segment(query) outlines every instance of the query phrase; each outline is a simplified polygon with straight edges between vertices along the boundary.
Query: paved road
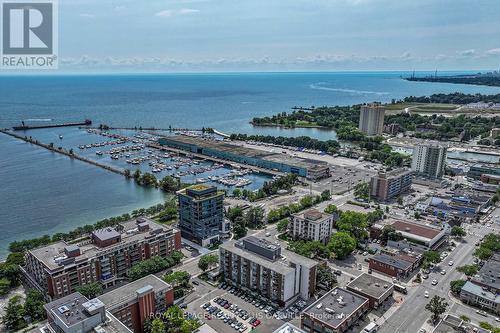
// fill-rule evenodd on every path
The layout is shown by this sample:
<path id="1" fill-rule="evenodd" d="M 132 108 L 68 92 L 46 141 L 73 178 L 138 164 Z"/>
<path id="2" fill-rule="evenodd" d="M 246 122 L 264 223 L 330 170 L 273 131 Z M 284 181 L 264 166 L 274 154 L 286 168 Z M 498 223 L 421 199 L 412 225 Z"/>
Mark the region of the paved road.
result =
<path id="1" fill-rule="evenodd" d="M 405 332 L 418 332 L 430 317 L 430 313 L 424 307 L 434 295 L 444 297 L 449 304 L 448 312 L 460 315 L 465 315 L 470 318 L 472 322 L 487 321 L 495 325 L 494 318 L 490 316 L 486 318 L 477 314 L 474 308 L 461 304 L 458 300 L 450 296 L 449 291 L 449 283 L 453 280 L 463 279 L 465 275 L 455 270 L 459 266 L 472 263 L 472 255 L 476 243 L 485 235 L 494 231 L 499 232 L 491 227 L 485 227 L 481 225 L 466 226 L 469 231 L 465 241 L 459 245 L 439 266 L 448 272 L 444 276 L 437 272 L 431 272 L 428 279 L 418 286 L 409 288 L 409 292 L 399 310 L 386 321 L 378 332 L 382 333 Z M 437 286 L 432 286 L 431 282 L 435 278 L 438 282 Z M 429 299 L 424 297 L 424 291 L 428 291 L 430 295 Z M 447 264 L 451 259 L 455 264 L 451 267 Z"/>

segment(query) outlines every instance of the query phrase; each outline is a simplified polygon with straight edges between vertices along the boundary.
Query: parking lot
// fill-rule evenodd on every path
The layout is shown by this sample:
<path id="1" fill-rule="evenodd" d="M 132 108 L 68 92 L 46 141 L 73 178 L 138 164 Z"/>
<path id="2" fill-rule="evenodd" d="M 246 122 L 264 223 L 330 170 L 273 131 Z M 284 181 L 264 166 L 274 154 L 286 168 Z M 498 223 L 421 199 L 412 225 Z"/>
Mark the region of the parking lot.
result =
<path id="1" fill-rule="evenodd" d="M 301 310 L 306 307 L 306 302 L 299 300 L 293 305 L 285 310 L 281 309 L 275 304 L 257 295 L 237 289 L 224 284 L 221 284 L 217 290 L 222 292 L 222 295 L 213 297 L 199 306 L 203 314 L 202 319 L 218 332 L 248 332 L 252 330 L 259 332 L 272 332 L 281 326 L 284 322 L 297 317 Z"/>

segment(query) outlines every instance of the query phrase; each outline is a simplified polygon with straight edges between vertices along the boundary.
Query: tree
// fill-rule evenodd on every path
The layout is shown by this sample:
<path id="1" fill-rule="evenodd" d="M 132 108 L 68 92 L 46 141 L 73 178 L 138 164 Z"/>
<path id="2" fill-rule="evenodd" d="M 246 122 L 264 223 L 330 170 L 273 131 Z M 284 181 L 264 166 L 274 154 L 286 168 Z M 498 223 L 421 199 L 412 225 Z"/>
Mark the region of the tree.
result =
<path id="1" fill-rule="evenodd" d="M 244 216 L 246 226 L 253 229 L 259 228 L 263 225 L 264 219 L 264 209 L 260 207 L 253 207 L 249 208 Z"/>
<path id="2" fill-rule="evenodd" d="M 495 252 L 500 251 L 500 234 L 496 234 L 490 233 L 484 237 L 479 247 L 474 253 L 474 255 L 483 260 L 486 260 L 490 258 Z"/>
<path id="3" fill-rule="evenodd" d="M 9 280 L 10 282 L 10 286 L 13 287 L 17 286 L 19 283 L 21 272 L 21 271 L 18 265 L 14 264 L 5 264 L 0 266 L 0 278 L 5 278 Z"/>
<path id="4" fill-rule="evenodd" d="M 453 280 L 455 281 L 450 281 L 450 289 L 454 294 L 459 295 L 463 286 L 465 285 L 466 281 L 462 280 Z"/>
<path id="5" fill-rule="evenodd" d="M 460 316 L 459 318 L 465 322 L 470 322 L 470 318 L 468 316 L 464 315 L 460 315 Z"/>
<path id="6" fill-rule="evenodd" d="M 95 297 L 99 296 L 102 292 L 102 287 L 101 283 L 97 282 L 91 282 L 93 283 L 88 283 L 80 286 L 76 288 L 76 290 L 89 299 L 95 298 Z"/>
<path id="7" fill-rule="evenodd" d="M 39 291 L 35 289 L 32 289 L 27 293 L 24 305 L 24 310 L 27 315 L 31 316 L 32 320 L 36 321 L 46 319 L 46 312 L 43 306 L 44 306 L 45 302 L 43 294 Z"/>
<path id="8" fill-rule="evenodd" d="M 6 278 L 0 278 L 0 295 L 4 295 L 8 293 L 10 289 L 10 281 Z"/>
<path id="9" fill-rule="evenodd" d="M 229 208 L 226 214 L 227 218 L 232 222 L 236 222 L 235 221 L 237 217 L 242 217 L 243 215 L 243 210 L 240 208 L 242 207 L 236 206 L 238 207 L 230 208 Z"/>
<path id="10" fill-rule="evenodd" d="M 458 237 L 462 237 L 466 236 L 466 234 L 465 230 L 461 227 L 457 226 L 453 226 L 451 230 L 451 235 L 454 236 Z"/>
<path id="11" fill-rule="evenodd" d="M 17 330 L 23 326 L 23 317 L 25 313 L 23 305 L 21 303 L 21 296 L 17 295 L 11 298 L 10 298 L 4 312 L 5 313 L 2 318 L 2 322 L 8 330 L 13 330 L 11 331 Z"/>
<path id="12" fill-rule="evenodd" d="M 347 211 L 342 213 L 340 219 L 336 222 L 338 230 L 347 232 L 351 234 L 358 242 L 368 237 L 367 228 L 368 226 L 366 214 L 351 211 Z"/>
<path id="13" fill-rule="evenodd" d="M 289 219 L 287 218 L 283 218 L 285 219 L 281 219 L 277 224 L 277 228 L 278 232 L 283 232 L 287 230 L 289 223 Z"/>
<path id="14" fill-rule="evenodd" d="M 163 191 L 168 192 L 175 192 L 179 190 L 181 186 L 180 181 L 170 176 L 165 176 L 164 178 L 160 180 L 159 185 L 159 186 Z"/>
<path id="15" fill-rule="evenodd" d="M 165 325 L 161 319 L 153 319 L 151 323 L 151 333 L 164 333 L 165 331 Z"/>
<path id="16" fill-rule="evenodd" d="M 326 265 L 318 265 L 317 273 L 316 278 L 316 284 L 322 283 L 326 286 L 329 291 L 333 287 L 336 282 L 337 284 L 337 280 L 330 267 Z"/>
<path id="17" fill-rule="evenodd" d="M 368 183 L 366 182 L 361 182 L 357 184 L 356 184 L 354 188 L 354 196 L 357 198 L 362 199 L 367 202 L 369 201 L 370 193 L 370 187 Z"/>
<path id="18" fill-rule="evenodd" d="M 440 297 L 436 295 L 432 298 L 428 304 L 426 304 L 425 309 L 432 313 L 432 318 L 433 322 L 437 322 L 439 319 L 441 314 L 445 313 L 448 306 L 448 304 L 445 300 L 445 298 Z"/>
<path id="19" fill-rule="evenodd" d="M 356 247 L 356 239 L 351 236 L 348 232 L 344 232 L 340 231 L 333 235 L 330 240 L 328 244 L 328 249 L 335 254 L 336 258 L 343 259 L 347 257 Z"/>
<path id="20" fill-rule="evenodd" d="M 467 276 L 472 276 L 476 274 L 478 272 L 479 268 L 477 265 L 471 264 L 473 265 L 467 265 L 461 266 L 457 268 L 457 271 L 464 273 Z"/>
<path id="21" fill-rule="evenodd" d="M 219 262 L 219 259 L 217 255 L 212 255 L 208 254 L 210 255 L 205 255 L 200 258 L 198 263 L 198 267 L 203 271 L 205 272 L 207 269 L 215 265 Z"/>
<path id="22" fill-rule="evenodd" d="M 188 272 L 184 271 L 176 271 L 178 272 L 173 272 L 164 276 L 163 279 L 166 282 L 171 285 L 175 288 L 177 287 L 181 287 L 185 288 L 189 286 L 189 281 L 191 276 Z"/>
<path id="23" fill-rule="evenodd" d="M 425 251 L 423 254 L 424 262 L 426 262 L 428 264 L 434 263 L 435 264 L 439 263 L 441 260 L 439 253 L 436 251 L 428 250 L 430 251 Z"/>
<path id="24" fill-rule="evenodd" d="M 385 225 L 382 230 L 380 237 L 381 241 L 385 243 L 389 240 L 396 241 L 402 240 L 404 238 L 403 237 L 401 233 L 396 231 L 396 230 L 393 226 L 389 225 Z"/>
<path id="25" fill-rule="evenodd" d="M 238 216 L 233 223 L 233 229 L 234 237 L 237 239 L 244 237 L 247 233 L 247 229 L 246 227 L 244 218 L 242 216 Z"/>
<path id="26" fill-rule="evenodd" d="M 321 196 L 322 201 L 326 201 L 331 199 L 331 194 L 329 190 L 325 190 L 323 191 L 322 191 L 320 196 Z"/>
<path id="27" fill-rule="evenodd" d="M 329 204 L 324 210 L 325 213 L 336 215 L 340 215 L 341 213 L 341 212 L 337 207 L 337 206 L 333 204 Z"/>

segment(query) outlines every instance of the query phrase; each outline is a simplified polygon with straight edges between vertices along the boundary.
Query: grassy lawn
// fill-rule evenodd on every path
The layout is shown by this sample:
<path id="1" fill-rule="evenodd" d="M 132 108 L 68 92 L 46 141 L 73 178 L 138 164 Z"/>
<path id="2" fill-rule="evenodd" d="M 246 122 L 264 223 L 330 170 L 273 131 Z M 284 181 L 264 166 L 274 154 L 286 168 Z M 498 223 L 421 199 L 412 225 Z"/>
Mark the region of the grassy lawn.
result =
<path id="1" fill-rule="evenodd" d="M 298 127 L 319 127 L 315 122 L 311 122 L 298 120 L 298 121 L 295 122 L 295 126 Z"/>

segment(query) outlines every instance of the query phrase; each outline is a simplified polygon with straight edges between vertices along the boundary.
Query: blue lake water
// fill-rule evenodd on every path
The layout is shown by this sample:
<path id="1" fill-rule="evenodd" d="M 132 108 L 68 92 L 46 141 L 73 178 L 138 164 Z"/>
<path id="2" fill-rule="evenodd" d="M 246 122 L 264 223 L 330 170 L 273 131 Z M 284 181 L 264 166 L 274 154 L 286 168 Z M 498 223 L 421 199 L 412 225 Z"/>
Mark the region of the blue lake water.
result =
<path id="1" fill-rule="evenodd" d="M 252 118 L 290 110 L 294 106 L 346 105 L 375 101 L 386 102 L 412 95 L 417 96 L 453 92 L 499 94 L 500 88 L 405 81 L 399 78 L 403 73 L 366 73 L 268 73 L 139 75 L 33 76 L 0 76 L 0 127 L 10 127 L 24 120 L 30 123 L 59 122 L 92 119 L 94 124 L 105 123 L 113 126 L 198 127 L 212 127 L 227 133 L 252 133 L 291 136 L 306 135 L 325 140 L 335 138 L 335 132 L 313 129 L 296 129 L 254 128 L 248 123 Z M 164 196 L 157 191 L 144 189 L 126 181 L 122 177 L 17 141 L 5 135 L 0 135 L 0 176 L 4 185 L 0 189 L 0 226 L 3 231 L 0 236 L 0 257 L 4 257 L 9 241 L 71 229 L 79 225 L 161 202 Z M 64 132 L 64 141 L 70 140 L 72 135 L 78 136 L 77 131 Z M 57 140 L 59 130 L 43 132 Z"/>

